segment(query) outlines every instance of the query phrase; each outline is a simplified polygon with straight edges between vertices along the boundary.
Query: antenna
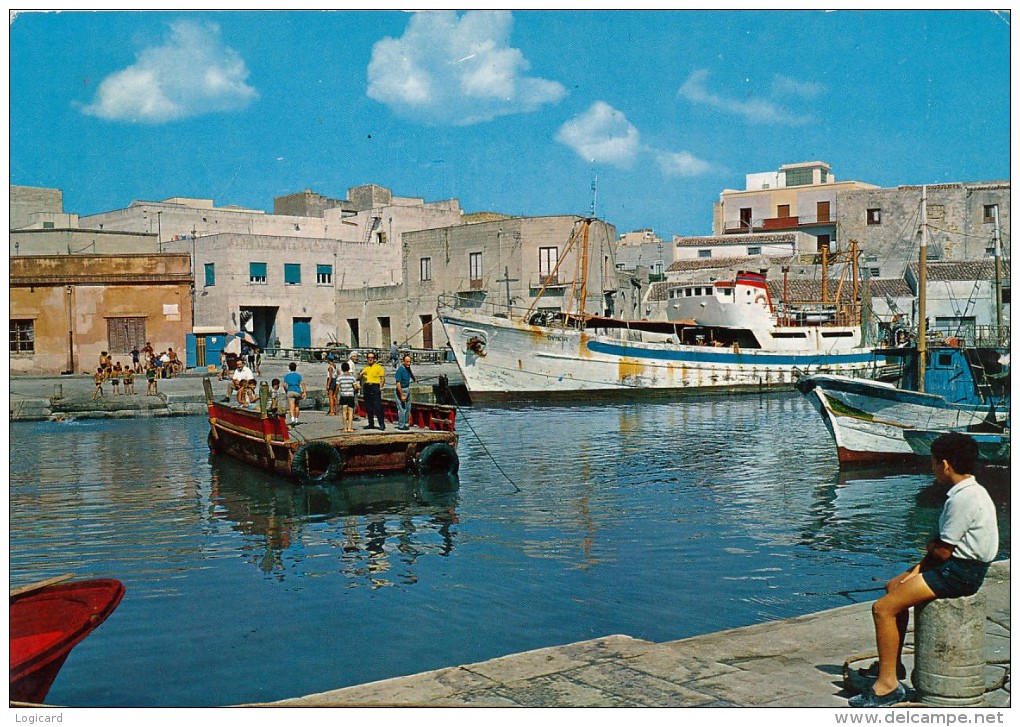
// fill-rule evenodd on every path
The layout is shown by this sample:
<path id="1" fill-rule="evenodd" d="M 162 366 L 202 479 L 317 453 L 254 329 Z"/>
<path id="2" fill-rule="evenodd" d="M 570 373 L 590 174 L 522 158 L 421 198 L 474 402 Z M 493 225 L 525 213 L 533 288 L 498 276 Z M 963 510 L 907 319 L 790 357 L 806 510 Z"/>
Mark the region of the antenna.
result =
<path id="1" fill-rule="evenodd" d="M 597 200 L 597 184 L 598 180 L 597 173 L 594 174 L 591 186 L 592 201 L 591 202 L 591 217 L 594 218 L 596 217 Z"/>

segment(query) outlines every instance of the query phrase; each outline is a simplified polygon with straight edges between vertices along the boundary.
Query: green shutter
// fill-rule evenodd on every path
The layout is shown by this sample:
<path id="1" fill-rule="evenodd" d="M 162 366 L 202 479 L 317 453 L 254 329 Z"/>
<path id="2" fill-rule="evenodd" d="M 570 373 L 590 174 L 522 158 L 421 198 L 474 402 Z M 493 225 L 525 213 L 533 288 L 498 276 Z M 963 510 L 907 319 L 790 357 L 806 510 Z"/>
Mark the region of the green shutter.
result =
<path id="1" fill-rule="evenodd" d="M 299 285 L 301 282 L 301 269 L 300 264 L 289 263 L 284 265 L 284 282 L 288 285 Z"/>
<path id="2" fill-rule="evenodd" d="M 205 267 L 205 286 L 210 287 L 215 285 L 215 263 L 206 263 L 204 267 Z"/>

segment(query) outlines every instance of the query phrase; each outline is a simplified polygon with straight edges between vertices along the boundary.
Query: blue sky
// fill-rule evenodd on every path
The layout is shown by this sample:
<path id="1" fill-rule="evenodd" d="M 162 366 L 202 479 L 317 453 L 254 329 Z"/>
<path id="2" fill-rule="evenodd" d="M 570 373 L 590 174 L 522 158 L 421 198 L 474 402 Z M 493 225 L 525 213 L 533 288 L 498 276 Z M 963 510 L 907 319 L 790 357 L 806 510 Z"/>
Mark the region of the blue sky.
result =
<path id="1" fill-rule="evenodd" d="M 516 215 L 587 214 L 592 206 L 592 177 L 598 175 L 596 214 L 625 231 L 649 226 L 662 236 L 711 233 L 712 204 L 724 188 L 743 188 L 745 173 L 774 170 L 784 163 L 819 160 L 831 163 L 834 177 L 887 185 L 1009 179 L 1009 14 L 986 11 L 620 11 L 406 12 L 390 11 L 218 12 L 39 12 L 19 14 L 10 25 L 10 183 L 61 188 L 66 211 L 85 215 L 127 206 L 131 201 L 189 196 L 271 211 L 274 197 L 307 189 L 342 198 L 349 187 L 372 182 L 430 201 L 457 197 L 466 211 L 493 211 Z"/>

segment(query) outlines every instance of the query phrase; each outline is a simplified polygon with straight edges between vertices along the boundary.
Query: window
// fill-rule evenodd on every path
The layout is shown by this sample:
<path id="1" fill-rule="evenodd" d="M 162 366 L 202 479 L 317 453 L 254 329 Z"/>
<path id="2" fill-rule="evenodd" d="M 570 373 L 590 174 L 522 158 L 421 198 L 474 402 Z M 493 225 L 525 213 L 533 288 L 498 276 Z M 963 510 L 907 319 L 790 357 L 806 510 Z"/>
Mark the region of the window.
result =
<path id="1" fill-rule="evenodd" d="M 215 263 L 207 263 L 204 265 L 205 273 L 205 287 L 211 287 L 215 285 Z"/>
<path id="2" fill-rule="evenodd" d="M 332 265 L 324 264 L 320 264 L 316 266 L 316 285 L 332 285 L 333 275 L 333 269 Z"/>
<path id="3" fill-rule="evenodd" d="M 52 222 L 43 222 L 42 225 L 43 229 L 54 229 L 54 223 Z"/>
<path id="4" fill-rule="evenodd" d="M 249 267 L 249 282 L 252 284 L 267 284 L 267 264 L 264 262 L 250 262 Z"/>
<path id="5" fill-rule="evenodd" d="M 480 252 L 469 254 L 469 277 L 472 282 L 481 282 L 482 278 L 482 253 Z"/>
<path id="6" fill-rule="evenodd" d="M 866 214 L 866 221 L 868 225 L 876 225 L 881 224 L 881 208 L 868 208 Z"/>
<path id="7" fill-rule="evenodd" d="M 880 267 L 868 267 L 868 275 L 872 278 L 877 278 L 881 277 L 880 274 L 881 270 Z"/>
<path id="8" fill-rule="evenodd" d="M 10 319 L 10 353 L 34 353 L 34 320 L 28 319 Z"/>
<path id="9" fill-rule="evenodd" d="M 712 257 L 712 251 L 709 249 L 702 249 L 697 252 L 697 257 L 703 259 Z"/>
<path id="10" fill-rule="evenodd" d="M 818 201 L 816 204 L 816 212 L 817 222 L 830 222 L 830 201 Z"/>
<path id="11" fill-rule="evenodd" d="M 543 282 L 547 284 L 555 284 L 558 282 L 553 274 L 558 258 L 558 248 L 554 246 L 552 247 L 540 247 L 538 251 L 539 253 L 539 275 Z"/>
<path id="12" fill-rule="evenodd" d="M 107 339 L 110 353 L 127 353 L 136 347 L 141 349 L 146 341 L 145 317 L 118 317 L 116 318 L 107 318 Z"/>
<path id="13" fill-rule="evenodd" d="M 785 174 L 786 182 L 786 186 L 792 186 L 811 185 L 813 177 L 812 169 L 809 168 L 805 169 L 793 169 L 787 170 Z"/>
<path id="14" fill-rule="evenodd" d="M 747 249 L 747 256 L 758 256 L 762 254 L 762 248 L 759 246 L 749 246 Z"/>
<path id="15" fill-rule="evenodd" d="M 300 264 L 290 263 L 284 263 L 284 281 L 285 285 L 301 285 L 301 268 Z"/>
<path id="16" fill-rule="evenodd" d="M 817 249 L 820 253 L 822 251 L 831 252 L 831 236 L 828 234 L 822 234 L 817 236 Z"/>
<path id="17" fill-rule="evenodd" d="M 782 205 L 777 205 L 777 217 L 784 219 L 790 217 L 790 204 L 784 204 Z"/>
<path id="18" fill-rule="evenodd" d="M 420 260 L 420 281 L 432 281 L 432 272 L 431 257 L 422 257 Z"/>
<path id="19" fill-rule="evenodd" d="M 983 205 L 983 223 L 994 223 L 997 215 L 997 205 Z"/>

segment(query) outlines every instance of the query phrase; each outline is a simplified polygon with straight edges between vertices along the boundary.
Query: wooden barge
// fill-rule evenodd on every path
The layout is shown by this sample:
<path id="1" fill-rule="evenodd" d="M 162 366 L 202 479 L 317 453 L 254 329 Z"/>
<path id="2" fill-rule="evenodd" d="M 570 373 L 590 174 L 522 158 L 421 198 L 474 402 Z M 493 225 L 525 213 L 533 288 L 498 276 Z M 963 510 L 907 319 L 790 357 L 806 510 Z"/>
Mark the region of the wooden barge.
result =
<path id="1" fill-rule="evenodd" d="M 259 399 L 252 409 L 214 400 L 211 380 L 207 378 L 203 381 L 209 415 L 210 431 L 207 442 L 213 454 L 224 454 L 272 473 L 294 479 L 304 484 L 321 484 L 361 475 L 408 472 L 417 475 L 456 474 L 460 464 L 456 450 L 458 438 L 454 430 L 456 407 L 412 402 L 409 425 L 411 430 L 396 430 L 397 412 L 395 402 L 384 400 L 384 415 L 389 428 L 385 431 L 359 429 L 350 433 L 339 432 L 341 419 L 316 410 L 302 410 L 300 423 L 296 428 L 287 424 L 284 412 L 270 410 L 268 384 L 261 384 Z M 359 398 L 357 411 L 362 420 L 355 425 L 363 427 L 364 403 Z"/>

